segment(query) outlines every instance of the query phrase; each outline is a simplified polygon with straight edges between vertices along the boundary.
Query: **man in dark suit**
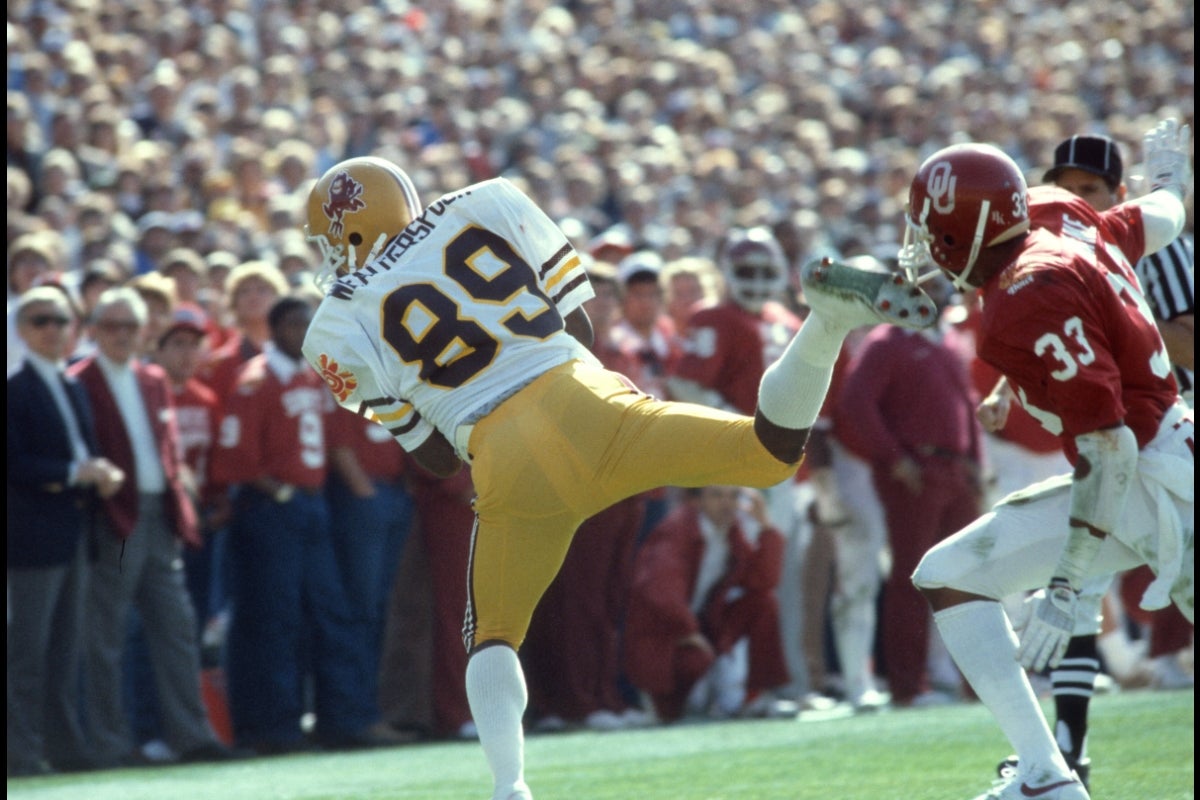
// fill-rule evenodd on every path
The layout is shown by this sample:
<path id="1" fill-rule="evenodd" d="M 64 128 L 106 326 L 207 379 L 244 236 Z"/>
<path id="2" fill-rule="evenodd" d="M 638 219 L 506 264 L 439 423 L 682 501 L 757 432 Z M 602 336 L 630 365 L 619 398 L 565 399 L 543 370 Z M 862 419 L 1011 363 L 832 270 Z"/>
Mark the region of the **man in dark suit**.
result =
<path id="1" fill-rule="evenodd" d="M 162 729 L 167 744 L 186 762 L 229 757 L 209 723 L 199 690 L 200 661 L 195 632 L 195 615 L 185 585 L 180 547 L 199 544 L 196 515 L 181 481 L 181 458 L 168 381 L 161 368 L 137 360 L 147 323 L 147 305 L 133 288 L 119 287 L 101 294 L 90 321 L 98 352 L 70 368 L 86 388 L 95 418 L 100 450 L 130 476 L 118 492 L 104 502 L 97 545 L 99 553 L 91 573 L 86 665 L 87 715 L 91 743 L 105 763 L 120 763 L 134 757 L 129 720 L 122 703 L 121 668 L 130 608 L 138 608 L 153 668 Z"/>
<path id="2" fill-rule="evenodd" d="M 87 543 L 95 495 L 109 496 L 121 486 L 123 473 L 99 453 L 86 393 L 77 381 L 64 375 L 66 356 L 72 346 L 73 312 L 66 295 L 58 287 L 44 286 L 26 291 L 17 306 L 17 330 L 27 350 L 22 362 L 7 382 L 7 574 L 9 593 L 7 668 L 7 730 L 8 774 L 12 776 L 38 774 L 88 765 L 80 721 L 78 678 L 82 649 Z"/>

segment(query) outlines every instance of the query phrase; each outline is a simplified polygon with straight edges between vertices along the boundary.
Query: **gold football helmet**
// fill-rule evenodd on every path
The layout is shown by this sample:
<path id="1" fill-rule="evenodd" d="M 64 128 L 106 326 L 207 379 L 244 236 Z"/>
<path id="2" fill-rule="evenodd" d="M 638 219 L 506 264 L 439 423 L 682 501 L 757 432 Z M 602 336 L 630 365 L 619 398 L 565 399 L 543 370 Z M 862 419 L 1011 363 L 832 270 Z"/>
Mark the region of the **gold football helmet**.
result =
<path id="1" fill-rule="evenodd" d="M 314 186 L 307 201 L 307 236 L 320 249 L 323 259 L 314 279 L 323 289 L 339 276 L 360 268 L 381 251 L 386 242 L 399 233 L 422 212 L 422 206 L 413 183 L 406 173 L 394 164 L 382 158 L 368 156 L 346 159 L 327 170 Z"/>

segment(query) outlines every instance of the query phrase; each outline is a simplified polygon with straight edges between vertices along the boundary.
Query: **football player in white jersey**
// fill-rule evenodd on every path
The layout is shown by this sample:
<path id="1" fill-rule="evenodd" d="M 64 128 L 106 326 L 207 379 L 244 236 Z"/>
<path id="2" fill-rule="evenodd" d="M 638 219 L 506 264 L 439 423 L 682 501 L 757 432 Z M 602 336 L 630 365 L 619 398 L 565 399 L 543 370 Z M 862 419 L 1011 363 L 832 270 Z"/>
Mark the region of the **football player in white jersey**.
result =
<path id="1" fill-rule="evenodd" d="M 503 178 L 487 181 L 444 196 L 424 209 L 408 176 L 391 162 L 367 156 L 336 164 L 314 185 L 307 210 L 309 236 L 323 251 L 327 291 L 308 332 L 303 351 L 344 407 L 375 418 L 428 469 L 445 476 L 469 462 L 476 491 L 464 640 L 470 655 L 466 678 L 469 703 L 494 780 L 494 800 L 532 798 L 524 779 L 522 718 L 527 694 L 517 654 L 533 610 L 561 564 L 574 532 L 581 521 L 621 499 L 661 485 L 700 486 L 716 483 L 766 487 L 793 475 L 824 396 L 843 337 L 851 328 L 880 320 L 920 327 L 933 322 L 933 303 L 912 283 L 826 261 L 810 265 L 802 275 L 814 315 L 763 378 L 754 417 L 683 403 L 664 402 L 641 393 L 624 376 L 603 369 L 588 350 L 592 328 L 581 304 L 593 295 L 581 262 L 565 236 L 534 203 Z"/>

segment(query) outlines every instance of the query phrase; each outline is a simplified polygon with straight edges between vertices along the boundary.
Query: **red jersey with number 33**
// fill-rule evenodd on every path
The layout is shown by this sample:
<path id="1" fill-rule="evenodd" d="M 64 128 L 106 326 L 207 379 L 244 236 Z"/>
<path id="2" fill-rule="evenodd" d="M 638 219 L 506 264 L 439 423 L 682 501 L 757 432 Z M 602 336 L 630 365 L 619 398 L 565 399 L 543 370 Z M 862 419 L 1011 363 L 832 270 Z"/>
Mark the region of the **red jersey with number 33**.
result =
<path id="1" fill-rule="evenodd" d="M 1017 259 L 983 286 L 983 312 L 978 355 L 1006 375 L 1025 408 L 1050 432 L 1062 437 L 1066 454 L 1073 463 L 1077 456 L 1074 437 L 1123 422 L 1133 430 L 1141 448 L 1155 436 L 1164 411 L 1175 402 L 1177 391 L 1165 348 L 1131 266 L 1143 253 L 1145 236 L 1139 207 L 1125 203 L 1100 214 L 1074 195 L 1050 186 L 1030 189 L 1030 214 L 1033 227 Z"/>

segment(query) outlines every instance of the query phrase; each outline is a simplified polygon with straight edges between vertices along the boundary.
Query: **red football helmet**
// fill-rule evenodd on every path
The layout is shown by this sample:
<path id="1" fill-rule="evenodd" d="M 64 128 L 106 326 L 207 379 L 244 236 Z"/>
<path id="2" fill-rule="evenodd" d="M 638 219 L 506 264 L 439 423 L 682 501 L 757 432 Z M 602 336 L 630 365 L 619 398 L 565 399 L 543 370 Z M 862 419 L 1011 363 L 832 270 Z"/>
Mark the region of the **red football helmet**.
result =
<path id="1" fill-rule="evenodd" d="M 960 144 L 939 150 L 924 161 L 911 184 L 903 246 L 899 254 L 900 264 L 911 280 L 918 280 L 918 272 L 931 261 L 950 275 L 959 291 L 964 290 L 981 249 L 1012 239 L 1029 228 L 1028 189 L 1022 172 L 1011 158 L 993 146 L 981 144 Z"/>
<path id="2" fill-rule="evenodd" d="M 739 305 L 753 313 L 759 313 L 767 301 L 774 298 L 783 291 L 787 283 L 787 262 L 782 247 L 769 229 L 761 226 L 747 229 L 735 229 L 728 234 L 719 252 L 719 264 L 726 280 L 731 298 Z"/>

